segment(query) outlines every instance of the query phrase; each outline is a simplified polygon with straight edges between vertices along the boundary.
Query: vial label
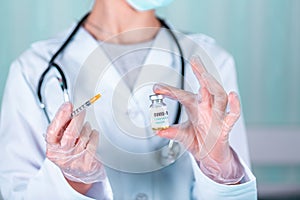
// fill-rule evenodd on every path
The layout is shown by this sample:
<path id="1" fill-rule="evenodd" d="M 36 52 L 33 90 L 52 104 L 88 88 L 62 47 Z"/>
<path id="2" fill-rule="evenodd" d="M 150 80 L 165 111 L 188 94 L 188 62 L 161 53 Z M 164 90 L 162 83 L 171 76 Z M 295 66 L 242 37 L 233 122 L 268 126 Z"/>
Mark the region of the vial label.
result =
<path id="1" fill-rule="evenodd" d="M 151 126 L 153 130 L 158 130 L 165 129 L 169 127 L 168 114 L 167 108 L 166 106 L 163 106 L 159 107 L 155 107 L 150 109 L 151 121 Z"/>

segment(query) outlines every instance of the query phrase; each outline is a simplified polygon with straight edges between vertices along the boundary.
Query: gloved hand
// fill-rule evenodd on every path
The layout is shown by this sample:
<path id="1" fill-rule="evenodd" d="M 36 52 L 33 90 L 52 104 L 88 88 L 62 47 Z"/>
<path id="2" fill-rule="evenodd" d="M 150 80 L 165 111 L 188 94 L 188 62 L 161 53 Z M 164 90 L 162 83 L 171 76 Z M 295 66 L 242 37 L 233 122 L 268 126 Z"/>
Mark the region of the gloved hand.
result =
<path id="1" fill-rule="evenodd" d="M 163 84 L 155 84 L 153 88 L 154 92 L 158 94 L 162 94 L 166 97 L 179 101 L 185 107 L 189 120 L 181 124 L 171 126 L 167 129 L 158 131 L 157 134 L 162 137 L 179 141 L 193 154 L 198 163 L 200 168 L 207 176 L 220 183 L 231 184 L 236 184 L 244 177 L 244 171 L 239 161 L 237 156 L 230 146 L 228 141 L 230 132 L 235 123 L 238 119 L 240 115 L 240 103 L 236 93 L 231 92 L 228 96 L 223 88 L 213 76 L 209 74 L 201 63 L 200 58 L 193 56 L 191 63 L 193 71 L 201 86 L 198 93 L 196 94 Z M 229 104 L 230 110 L 227 114 L 226 110 L 227 104 Z"/>
<path id="2" fill-rule="evenodd" d="M 101 181 L 106 177 L 103 165 L 101 163 L 96 157 L 96 150 L 98 143 L 98 134 L 96 130 L 92 130 L 90 124 L 88 123 L 83 124 L 85 116 L 85 112 L 80 113 L 79 115 L 71 119 L 71 115 L 73 107 L 71 103 L 64 103 L 57 112 L 55 117 L 47 129 L 46 139 L 47 145 L 47 150 L 46 154 L 48 159 L 55 163 L 61 170 L 67 179 L 73 181 L 88 184 Z"/>

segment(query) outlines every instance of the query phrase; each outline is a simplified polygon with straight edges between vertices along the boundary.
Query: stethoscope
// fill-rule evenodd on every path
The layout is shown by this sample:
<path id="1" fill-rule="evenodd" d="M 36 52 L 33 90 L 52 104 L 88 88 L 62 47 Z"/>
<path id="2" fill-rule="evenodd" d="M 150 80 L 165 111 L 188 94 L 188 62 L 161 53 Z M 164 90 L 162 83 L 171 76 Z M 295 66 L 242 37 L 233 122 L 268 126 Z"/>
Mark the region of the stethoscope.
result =
<path id="1" fill-rule="evenodd" d="M 70 100 L 68 92 L 68 87 L 65 75 L 63 71 L 59 65 L 54 61 L 64 50 L 74 37 L 89 15 L 88 12 L 77 24 L 70 34 L 59 48 L 54 54 L 51 58 L 45 71 L 42 73 L 38 83 L 37 91 L 37 95 L 40 107 L 41 107 L 47 119 L 48 123 L 50 123 L 50 117 L 47 111 L 47 107 L 44 99 L 42 93 L 43 85 L 45 81 L 45 78 L 52 68 L 56 69 L 56 70 L 60 77 L 56 76 L 63 93 L 64 99 L 65 102 Z M 180 154 L 180 145 L 176 142 L 171 139 L 166 147 L 168 148 L 163 148 L 161 152 L 161 162 L 164 166 L 174 162 Z M 180 54 L 181 68 L 181 88 L 184 89 L 184 73 L 185 73 L 184 69 L 185 65 L 183 56 L 183 52 L 178 40 L 173 32 L 170 27 L 166 24 L 164 20 L 158 18 L 161 24 L 169 33 L 175 42 Z M 178 124 L 180 118 L 181 112 L 181 105 L 182 104 L 178 103 L 177 108 L 177 113 L 173 124 Z"/>

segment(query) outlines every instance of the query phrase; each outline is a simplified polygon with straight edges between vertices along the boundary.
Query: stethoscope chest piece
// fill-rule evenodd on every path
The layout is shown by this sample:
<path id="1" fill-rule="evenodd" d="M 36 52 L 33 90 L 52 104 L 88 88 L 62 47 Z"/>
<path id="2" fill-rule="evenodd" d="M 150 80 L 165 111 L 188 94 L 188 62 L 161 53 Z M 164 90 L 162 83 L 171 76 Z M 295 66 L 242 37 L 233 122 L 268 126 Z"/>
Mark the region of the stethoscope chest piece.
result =
<path id="1" fill-rule="evenodd" d="M 169 143 L 169 145 L 165 146 L 161 149 L 161 152 L 160 161 L 163 166 L 166 166 L 171 164 L 175 162 L 180 155 L 182 147 L 181 146 L 179 143 L 171 140 Z"/>

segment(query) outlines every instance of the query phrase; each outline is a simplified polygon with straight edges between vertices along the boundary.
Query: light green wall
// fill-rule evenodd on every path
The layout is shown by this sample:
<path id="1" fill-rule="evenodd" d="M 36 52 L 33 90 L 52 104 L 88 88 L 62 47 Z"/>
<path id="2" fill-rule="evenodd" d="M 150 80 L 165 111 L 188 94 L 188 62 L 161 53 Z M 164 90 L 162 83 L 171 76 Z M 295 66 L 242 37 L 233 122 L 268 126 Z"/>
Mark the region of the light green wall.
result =
<path id="1" fill-rule="evenodd" d="M 0 10 L 0 71 L 1 69 L 0 78 L 0 103 L 2 98 L 5 83 L 10 64 L 15 59 L 25 50 L 29 47 L 32 42 L 48 38 L 53 36 L 63 30 L 64 30 L 79 19 L 88 11 L 92 4 L 93 0 L 46 0 L 48 1 L 40 0 L 10 0 L 8 1 L 1 1 Z"/>
<path id="2" fill-rule="evenodd" d="M 300 125 L 300 83 L 299 74 L 300 76 L 300 22 L 300 0 L 175 0 L 168 8 L 160 9 L 159 14 L 168 17 L 173 24 L 180 30 L 194 32 L 201 32 L 216 38 L 217 42 L 235 56 L 239 78 L 240 89 L 246 121 L 248 125 Z M 92 0 L 54 0 L 50 1 L 30 0 L 11 0 L 2 2 L 0 9 L 1 36 L 0 41 L 0 65 L 1 69 L 0 82 L 0 90 L 1 96 L 10 63 L 34 41 L 48 38 L 67 27 L 82 16 L 90 7 Z"/>

